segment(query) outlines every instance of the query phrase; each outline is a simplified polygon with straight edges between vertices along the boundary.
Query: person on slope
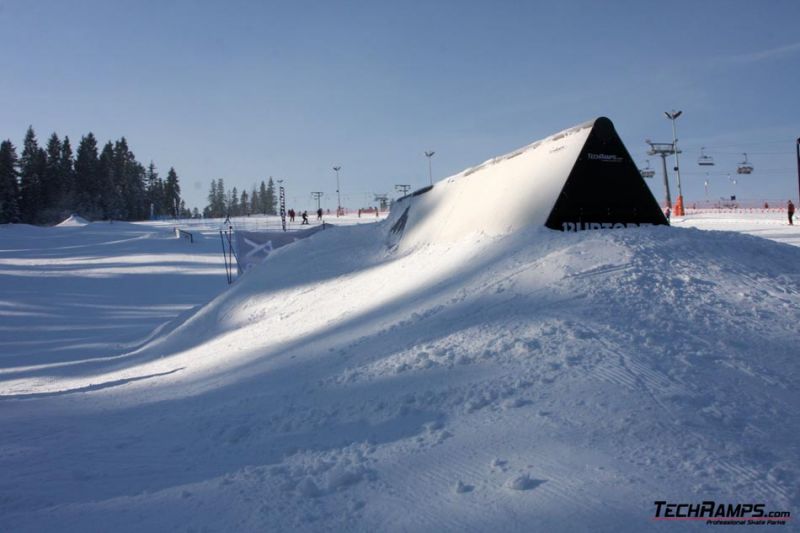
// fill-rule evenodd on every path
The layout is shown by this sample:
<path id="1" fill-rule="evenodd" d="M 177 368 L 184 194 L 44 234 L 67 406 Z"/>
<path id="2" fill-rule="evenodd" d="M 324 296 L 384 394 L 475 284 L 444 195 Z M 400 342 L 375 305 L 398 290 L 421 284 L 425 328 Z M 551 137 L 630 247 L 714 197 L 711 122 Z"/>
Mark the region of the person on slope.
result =
<path id="1" fill-rule="evenodd" d="M 787 204 L 787 211 L 789 223 L 789 225 L 793 225 L 793 218 L 795 210 L 795 206 L 790 199 Z"/>
<path id="2" fill-rule="evenodd" d="M 671 215 L 671 210 L 669 206 L 667 207 L 666 208 L 664 214 L 668 222 L 669 223 L 670 223 Z"/>
<path id="3" fill-rule="evenodd" d="M 302 220 L 301 225 L 307 225 L 309 224 L 308 215 L 307 211 L 303 211 L 302 215 Z"/>
<path id="4" fill-rule="evenodd" d="M 317 220 L 320 221 L 322 220 L 323 216 L 323 210 L 320 208 L 318 208 L 317 213 Z"/>
<path id="5" fill-rule="evenodd" d="M 295 212 L 293 209 L 289 209 L 288 213 L 290 221 L 290 222 L 294 222 L 295 220 Z"/>

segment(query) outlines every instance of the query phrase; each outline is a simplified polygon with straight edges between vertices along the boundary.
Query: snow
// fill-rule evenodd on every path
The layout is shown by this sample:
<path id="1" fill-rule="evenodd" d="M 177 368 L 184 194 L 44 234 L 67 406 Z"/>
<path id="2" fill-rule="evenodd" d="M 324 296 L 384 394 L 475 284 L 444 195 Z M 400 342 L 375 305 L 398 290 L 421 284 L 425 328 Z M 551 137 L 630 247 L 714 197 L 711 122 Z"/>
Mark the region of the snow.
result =
<path id="1" fill-rule="evenodd" d="M 429 243 L 454 241 L 470 233 L 478 233 L 491 236 L 505 234 L 530 226 L 544 225 L 594 125 L 593 120 L 558 133 L 510 153 L 487 161 L 480 165 L 438 182 L 429 192 L 416 196 L 409 196 L 395 205 L 389 218 L 395 223 L 408 207 L 405 231 L 399 244 L 402 250 Z"/>
<path id="2" fill-rule="evenodd" d="M 83 218 L 74 214 L 69 217 L 60 223 L 55 226 L 62 227 L 79 227 L 88 225 L 90 222 Z"/>
<path id="3" fill-rule="evenodd" d="M 0 226 L 0 524 L 11 531 L 318 531 L 322 530 L 639 531 L 651 528 L 655 500 L 765 502 L 768 510 L 795 510 L 799 502 L 797 326 L 800 316 L 800 232 L 777 219 L 732 213 L 685 217 L 673 226 L 564 234 L 529 225 L 480 233 L 473 210 L 456 232 L 417 233 L 412 246 L 389 250 L 385 244 L 393 218 L 373 224 L 344 224 L 274 251 L 266 261 L 227 287 L 217 231 L 221 221 L 182 225 L 195 234 L 195 243 L 176 238 L 171 223 L 94 223 L 81 227 Z"/>
<path id="4" fill-rule="evenodd" d="M 693 227 L 701 229 L 715 230 L 736 231 L 777 241 L 800 246 L 800 233 L 796 228 L 799 223 L 796 216 L 794 226 L 788 225 L 788 218 L 785 209 L 745 209 L 741 210 L 699 210 L 688 217 L 673 219 L 673 225 L 677 227 Z"/>

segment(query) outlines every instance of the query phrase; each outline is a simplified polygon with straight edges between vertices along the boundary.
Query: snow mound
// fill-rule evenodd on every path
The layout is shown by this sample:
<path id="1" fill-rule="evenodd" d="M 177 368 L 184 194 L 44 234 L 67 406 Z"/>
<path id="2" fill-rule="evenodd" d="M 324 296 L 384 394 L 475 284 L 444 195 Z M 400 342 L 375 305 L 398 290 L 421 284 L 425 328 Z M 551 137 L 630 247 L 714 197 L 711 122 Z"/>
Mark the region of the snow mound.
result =
<path id="1" fill-rule="evenodd" d="M 73 214 L 69 217 L 56 225 L 58 227 L 83 227 L 91 223 L 78 215 Z"/>
<path id="2" fill-rule="evenodd" d="M 388 224 L 333 229 L 283 248 L 173 330 L 112 365 L 66 379 L 26 374 L 3 385 L 43 397 L 39 403 L 26 399 L 22 429 L 50 424 L 58 431 L 33 432 L 36 448 L 9 448 L 0 459 L 7 481 L 7 522 L 12 529 L 35 530 L 66 522 L 76 530 L 128 523 L 119 516 L 136 517 L 125 530 L 209 529 L 266 530 L 443 530 L 522 530 L 639 531 L 650 527 L 654 501 L 764 501 L 772 511 L 798 507 L 800 399 L 797 394 L 797 324 L 800 319 L 800 249 L 740 234 L 660 227 L 569 234 L 534 227 L 495 237 L 477 235 L 389 253 L 382 242 Z M 50 468 L 41 469 L 36 458 L 45 453 Z"/>

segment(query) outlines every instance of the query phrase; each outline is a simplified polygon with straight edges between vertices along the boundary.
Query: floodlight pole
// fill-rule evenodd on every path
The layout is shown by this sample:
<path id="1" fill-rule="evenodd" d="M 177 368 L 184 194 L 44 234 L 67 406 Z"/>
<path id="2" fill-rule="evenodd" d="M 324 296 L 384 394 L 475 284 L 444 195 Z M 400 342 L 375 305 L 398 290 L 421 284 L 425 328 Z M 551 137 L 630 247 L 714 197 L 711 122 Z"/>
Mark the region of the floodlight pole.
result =
<path id="1" fill-rule="evenodd" d="M 677 147 L 676 125 L 675 124 L 676 119 L 682 114 L 682 111 L 675 111 L 674 109 L 670 112 L 665 112 L 666 117 L 671 120 L 673 132 L 673 146 L 675 151 L 676 163 L 675 169 L 677 178 L 678 195 L 675 212 L 675 215 L 680 216 L 684 216 L 683 205 L 683 200 L 679 164 L 679 151 Z"/>
<path id="2" fill-rule="evenodd" d="M 336 178 L 337 186 L 336 190 L 337 194 L 337 217 L 341 216 L 342 211 L 341 202 L 340 190 L 339 173 L 340 169 L 341 171 L 341 166 L 334 166 L 333 169 L 336 173 Z"/>
<path id="3" fill-rule="evenodd" d="M 409 184 L 396 184 L 395 186 L 395 190 L 396 190 L 402 194 L 403 196 L 407 195 L 407 194 L 411 187 Z"/>
<path id="4" fill-rule="evenodd" d="M 431 160 L 432 156 L 436 153 L 433 151 L 424 151 L 425 155 L 428 159 L 429 165 L 429 178 L 430 184 L 432 187 L 432 171 Z"/>

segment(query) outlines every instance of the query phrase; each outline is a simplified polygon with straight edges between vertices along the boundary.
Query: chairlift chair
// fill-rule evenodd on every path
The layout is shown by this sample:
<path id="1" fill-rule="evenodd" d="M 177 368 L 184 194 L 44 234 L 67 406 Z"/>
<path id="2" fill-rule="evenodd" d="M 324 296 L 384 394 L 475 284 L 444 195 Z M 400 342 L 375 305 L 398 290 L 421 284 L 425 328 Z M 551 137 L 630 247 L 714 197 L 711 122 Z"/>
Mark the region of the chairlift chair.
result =
<path id="1" fill-rule="evenodd" d="M 740 163 L 737 169 L 737 174 L 751 174 L 753 170 L 753 166 L 748 162 L 747 155 L 746 153 L 743 153 L 744 157 L 744 161 Z"/>
<path id="2" fill-rule="evenodd" d="M 650 167 L 649 160 L 646 160 L 647 164 L 646 168 L 640 169 L 640 173 L 643 178 L 651 178 L 655 176 L 655 170 L 651 168 Z"/>
<path id="3" fill-rule="evenodd" d="M 714 162 L 713 157 L 709 156 L 704 153 L 704 147 L 701 147 L 701 154 L 699 158 L 698 159 L 698 165 L 703 166 L 713 166 Z"/>

